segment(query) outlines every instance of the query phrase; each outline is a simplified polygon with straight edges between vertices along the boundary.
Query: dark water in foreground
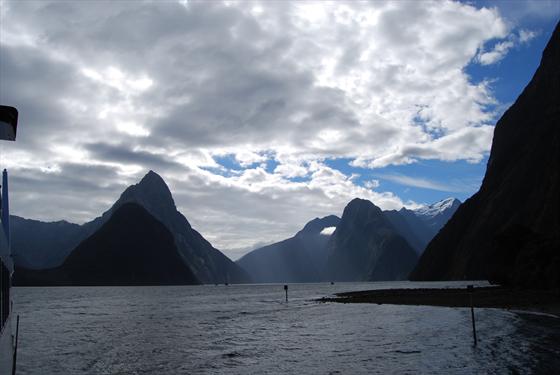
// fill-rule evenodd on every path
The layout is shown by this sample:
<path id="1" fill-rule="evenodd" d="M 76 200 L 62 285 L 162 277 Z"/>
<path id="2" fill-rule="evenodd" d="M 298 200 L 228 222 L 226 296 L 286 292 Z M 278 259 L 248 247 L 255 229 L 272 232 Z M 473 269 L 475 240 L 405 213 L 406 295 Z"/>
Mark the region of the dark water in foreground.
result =
<path id="1" fill-rule="evenodd" d="M 281 285 L 167 287 L 15 288 L 15 310 L 21 316 L 17 374 L 274 374 L 281 373 L 304 374 L 400 374 L 551 373 L 560 373 L 560 319 L 543 316 L 534 316 L 493 309 L 476 309 L 479 346 L 472 348 L 470 309 L 386 305 L 317 303 L 311 299 L 343 291 L 418 285 L 411 283 L 386 283 L 346 284 L 306 284 L 290 285 L 290 302 L 285 304 Z"/>

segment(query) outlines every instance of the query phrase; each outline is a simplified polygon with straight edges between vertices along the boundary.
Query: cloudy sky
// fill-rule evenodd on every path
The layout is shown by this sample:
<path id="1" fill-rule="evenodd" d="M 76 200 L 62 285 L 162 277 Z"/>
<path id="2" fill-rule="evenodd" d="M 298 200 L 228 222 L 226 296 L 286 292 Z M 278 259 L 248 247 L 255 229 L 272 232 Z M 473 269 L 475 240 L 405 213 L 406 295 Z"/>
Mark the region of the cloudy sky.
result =
<path id="1" fill-rule="evenodd" d="M 18 142 L 1 144 L 1 163 L 10 170 L 12 213 L 25 217 L 46 220 L 88 221 L 105 211 L 128 185 L 135 183 L 151 168 L 168 182 L 179 208 L 195 228 L 233 260 L 258 245 L 290 237 L 311 218 L 339 213 L 353 197 L 368 198 L 383 209 L 414 207 L 452 196 L 465 200 L 480 188 L 496 121 L 527 84 L 539 63 L 540 55 L 560 15 L 559 1 L 458 2 L 446 1 L 301 2 L 268 1 L 4 1 L 0 1 L 0 102 L 20 109 Z"/>

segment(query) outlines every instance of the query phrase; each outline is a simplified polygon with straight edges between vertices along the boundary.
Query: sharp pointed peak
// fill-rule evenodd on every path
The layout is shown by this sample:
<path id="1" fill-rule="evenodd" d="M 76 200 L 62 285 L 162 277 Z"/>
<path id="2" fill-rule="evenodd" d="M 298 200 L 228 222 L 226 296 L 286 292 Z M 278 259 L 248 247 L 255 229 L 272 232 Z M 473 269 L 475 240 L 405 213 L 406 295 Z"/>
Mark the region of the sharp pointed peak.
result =
<path id="1" fill-rule="evenodd" d="M 144 176 L 141 180 L 140 183 L 151 182 L 151 181 L 164 183 L 165 185 L 165 182 L 161 176 L 152 170 L 149 170 Z"/>
<path id="2" fill-rule="evenodd" d="M 129 201 L 136 201 L 148 208 L 151 203 L 159 202 L 158 206 L 164 202 L 168 202 L 174 207 L 175 207 L 171 192 L 168 186 L 162 177 L 151 169 L 138 183 L 130 186 L 125 190 L 121 196 L 120 200 Z"/>
<path id="3" fill-rule="evenodd" d="M 163 178 L 158 174 L 152 170 L 149 170 L 144 176 L 138 183 L 134 185 L 136 188 L 153 190 L 170 191 L 169 187 Z"/>

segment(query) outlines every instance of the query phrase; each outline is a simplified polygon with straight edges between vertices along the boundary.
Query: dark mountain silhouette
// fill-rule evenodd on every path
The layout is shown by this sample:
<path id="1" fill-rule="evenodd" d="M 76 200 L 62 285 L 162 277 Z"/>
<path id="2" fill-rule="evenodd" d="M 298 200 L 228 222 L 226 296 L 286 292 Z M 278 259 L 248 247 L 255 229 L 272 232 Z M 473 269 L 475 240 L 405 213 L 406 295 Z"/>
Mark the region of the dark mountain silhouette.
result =
<path id="1" fill-rule="evenodd" d="M 97 232 L 112 216 L 120 207 L 127 203 L 135 203 L 141 206 L 166 227 L 172 235 L 177 249 L 183 262 L 194 274 L 197 280 L 203 283 L 239 283 L 250 282 L 250 278 L 247 273 L 204 239 L 197 231 L 193 229 L 188 221 L 176 208 L 171 192 L 162 178 L 154 172 L 150 170 L 138 184 L 128 187 L 121 195 L 115 204 L 101 216 L 81 226 L 73 224 L 64 225 L 62 229 L 52 234 L 47 231 L 55 227 L 49 223 L 43 223 L 37 222 L 44 230 L 35 233 L 36 239 L 32 242 L 35 246 L 28 247 L 22 246 L 18 250 L 19 258 L 24 259 L 32 258 L 36 262 L 15 262 L 19 269 L 30 268 L 45 268 L 59 265 L 73 248 L 72 244 L 76 245 Z M 15 242 L 20 241 L 25 244 L 25 232 L 14 231 L 13 236 Z M 50 262 L 37 262 L 36 249 L 40 249 L 44 256 Z M 56 240 L 57 236 L 63 236 L 71 234 L 60 246 Z M 42 240 L 46 246 L 41 245 Z"/>
<path id="2" fill-rule="evenodd" d="M 486 173 L 480 190 L 460 207 L 447 224 L 430 243 L 410 277 L 415 280 L 486 279 L 503 284 L 529 287 L 560 288 L 560 22 L 543 52 L 541 63 L 531 81 L 516 101 L 504 114 L 496 125 L 492 147 Z"/>
<path id="3" fill-rule="evenodd" d="M 330 227 L 336 227 L 340 219 L 333 215 L 322 218 L 317 218 L 309 222 L 292 238 L 257 249 L 247 254 L 236 262 L 247 271 L 254 281 L 258 283 L 307 282 L 317 282 L 325 279 L 324 268 L 327 256 L 326 247 L 330 235 L 321 234 L 322 229 Z"/>
<path id="4" fill-rule="evenodd" d="M 402 280 L 406 278 L 416 262 L 417 256 L 414 250 L 402 236 L 398 234 L 396 230 L 378 207 L 368 200 L 353 199 L 345 208 L 339 224 L 330 239 L 328 245 L 327 276 L 334 281 L 359 281 Z"/>
<path id="5" fill-rule="evenodd" d="M 98 230 L 79 245 L 67 258 L 62 265 L 54 269 L 37 271 L 17 269 L 15 282 L 19 285 L 156 285 L 183 284 L 197 284 L 198 281 L 190 269 L 183 261 L 177 249 L 171 232 L 137 203 L 125 203 L 115 210 L 111 216 Z"/>
<path id="6" fill-rule="evenodd" d="M 80 225 L 70 223 L 66 221 L 48 222 L 44 222 L 28 219 L 10 215 L 11 239 L 11 246 L 14 257 L 15 264 L 19 266 L 34 269 L 51 268 L 60 265 L 68 255 L 79 243 L 83 239 L 82 228 Z"/>
<path id="7" fill-rule="evenodd" d="M 185 262 L 191 268 L 198 280 L 204 283 L 245 283 L 250 281 L 248 274 L 222 253 L 216 249 L 195 230 L 191 226 L 187 219 L 177 210 L 169 188 L 161 177 L 153 171 L 149 171 L 140 182 L 127 188 L 121 195 L 117 202 L 105 213 L 91 222 L 84 225 L 85 233 L 92 233 L 106 221 L 118 207 L 127 202 L 134 202 L 145 208 L 148 212 L 165 225 L 168 230 L 173 234 L 176 246 Z"/>

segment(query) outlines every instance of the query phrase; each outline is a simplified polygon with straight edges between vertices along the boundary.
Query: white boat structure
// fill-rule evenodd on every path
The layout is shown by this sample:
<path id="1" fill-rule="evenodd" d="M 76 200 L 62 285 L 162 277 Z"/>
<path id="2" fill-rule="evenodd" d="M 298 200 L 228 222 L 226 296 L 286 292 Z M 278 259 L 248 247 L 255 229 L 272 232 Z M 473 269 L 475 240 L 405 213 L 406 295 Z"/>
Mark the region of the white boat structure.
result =
<path id="1" fill-rule="evenodd" d="M 17 341 L 19 318 L 14 319 L 12 298 L 11 297 L 11 282 L 14 269 L 14 264 L 10 244 L 8 177 L 7 169 L 4 169 L 2 176 L 0 216 L 1 220 L 0 231 L 0 375 L 14 375 L 16 370 Z M 18 115 L 18 111 L 13 107 L 5 106 L 0 106 L 0 140 L 4 140 L 15 141 Z"/>

